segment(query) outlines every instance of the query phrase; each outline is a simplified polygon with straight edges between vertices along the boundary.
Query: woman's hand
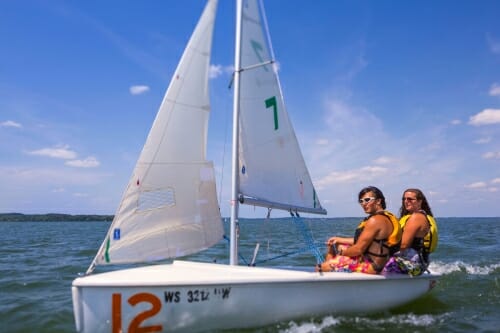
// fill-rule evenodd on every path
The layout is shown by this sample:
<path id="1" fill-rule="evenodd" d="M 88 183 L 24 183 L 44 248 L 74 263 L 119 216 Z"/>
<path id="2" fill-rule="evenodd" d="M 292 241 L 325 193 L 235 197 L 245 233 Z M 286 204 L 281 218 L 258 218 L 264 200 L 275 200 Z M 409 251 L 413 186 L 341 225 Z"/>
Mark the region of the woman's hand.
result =
<path id="1" fill-rule="evenodd" d="M 353 238 L 349 238 L 343 237 L 334 236 L 330 238 L 329 238 L 326 243 L 329 246 L 334 246 L 342 244 L 348 245 L 352 245 L 353 243 Z"/>
<path id="2" fill-rule="evenodd" d="M 336 244 L 338 241 L 339 237 L 334 236 L 334 237 L 329 238 L 326 243 L 328 246 L 332 246 Z"/>

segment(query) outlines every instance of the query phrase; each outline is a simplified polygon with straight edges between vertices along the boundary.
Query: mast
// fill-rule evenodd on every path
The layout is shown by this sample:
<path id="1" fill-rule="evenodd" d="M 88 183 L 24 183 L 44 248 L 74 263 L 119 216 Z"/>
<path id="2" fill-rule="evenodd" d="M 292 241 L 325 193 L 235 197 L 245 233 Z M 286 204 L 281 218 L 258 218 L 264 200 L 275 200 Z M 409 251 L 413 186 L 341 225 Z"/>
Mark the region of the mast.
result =
<path id="1" fill-rule="evenodd" d="M 241 45 L 242 23 L 242 13 L 243 9 L 242 4 L 242 0 L 236 0 L 236 32 L 235 36 L 234 85 L 233 108 L 232 159 L 232 181 L 231 204 L 230 235 L 230 265 L 238 265 L 238 218 L 239 202 L 238 198 L 239 192 L 239 180 L 238 176 L 239 170 L 239 159 L 238 155 L 239 147 L 239 112 L 240 102 L 239 104 L 240 86 L 241 58 Z"/>

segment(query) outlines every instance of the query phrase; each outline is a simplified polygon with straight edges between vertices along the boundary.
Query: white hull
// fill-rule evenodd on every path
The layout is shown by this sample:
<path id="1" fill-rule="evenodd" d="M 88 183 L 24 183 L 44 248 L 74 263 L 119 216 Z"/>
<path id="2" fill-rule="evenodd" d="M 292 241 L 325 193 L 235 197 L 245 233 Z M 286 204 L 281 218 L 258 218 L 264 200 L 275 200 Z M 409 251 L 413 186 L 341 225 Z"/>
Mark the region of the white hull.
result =
<path id="1" fill-rule="evenodd" d="M 151 266 L 91 275 L 75 279 L 72 288 L 74 312 L 78 332 L 133 332 L 142 327 L 144 332 L 167 332 L 182 331 L 189 332 L 205 330 L 254 327 L 295 318 L 305 318 L 330 314 L 366 313 L 386 309 L 406 303 L 421 296 L 433 287 L 438 276 L 427 274 L 414 278 L 404 275 L 383 276 L 354 273 L 321 273 L 290 270 L 176 261 L 172 264 Z"/>

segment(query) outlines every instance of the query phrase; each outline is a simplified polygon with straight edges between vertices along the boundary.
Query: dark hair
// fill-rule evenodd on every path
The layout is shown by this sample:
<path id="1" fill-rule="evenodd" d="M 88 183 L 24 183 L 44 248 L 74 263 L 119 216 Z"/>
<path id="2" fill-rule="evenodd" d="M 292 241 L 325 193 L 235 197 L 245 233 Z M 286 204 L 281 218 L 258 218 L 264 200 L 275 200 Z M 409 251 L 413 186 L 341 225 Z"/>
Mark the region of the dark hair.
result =
<path id="1" fill-rule="evenodd" d="M 372 186 L 369 186 L 364 188 L 359 192 L 358 196 L 358 200 L 361 199 L 362 196 L 369 192 L 372 192 L 375 196 L 376 199 L 381 199 L 381 205 L 383 209 L 386 209 L 386 205 L 385 198 L 381 190 L 376 187 Z"/>
<path id="2" fill-rule="evenodd" d="M 417 201 L 418 200 L 422 200 L 421 209 L 424 210 L 427 215 L 433 216 L 433 214 L 430 206 L 425 196 L 421 190 L 413 188 L 408 188 L 410 189 L 406 189 L 403 193 L 402 202 L 402 204 L 399 212 L 401 217 L 410 213 L 409 212 L 405 207 L 404 202 L 404 193 L 409 192 L 416 194 Z"/>

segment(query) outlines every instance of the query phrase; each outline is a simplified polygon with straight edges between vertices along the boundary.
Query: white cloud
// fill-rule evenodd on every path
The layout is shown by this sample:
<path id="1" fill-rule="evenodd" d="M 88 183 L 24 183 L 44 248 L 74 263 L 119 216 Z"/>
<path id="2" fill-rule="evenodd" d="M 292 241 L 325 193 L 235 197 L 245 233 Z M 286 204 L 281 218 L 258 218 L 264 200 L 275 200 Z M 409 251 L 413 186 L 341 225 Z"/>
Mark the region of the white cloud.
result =
<path id="1" fill-rule="evenodd" d="M 373 141 L 378 140 L 372 136 L 384 134 L 382 121 L 374 115 L 364 108 L 353 107 L 341 99 L 328 99 L 326 102 L 326 111 L 325 120 L 326 124 L 329 128 L 336 136 L 346 138 L 358 138 L 360 133 L 371 133 Z"/>
<path id="2" fill-rule="evenodd" d="M 383 156 L 378 158 L 373 161 L 376 164 L 380 164 L 385 165 L 393 163 L 394 159 L 393 159 L 389 157 Z"/>
<path id="3" fill-rule="evenodd" d="M 41 185 L 46 186 L 50 186 L 50 189 L 55 188 L 66 188 L 73 185 L 81 185 L 88 186 L 102 183 L 103 179 L 110 176 L 107 174 L 99 174 L 87 172 L 83 173 L 77 169 L 60 167 L 61 168 L 41 168 L 19 167 L 14 168 L 10 167 L 4 167 L 0 166 L 0 173 L 6 176 L 10 183 L 18 187 L 22 184 L 27 188 L 32 188 Z"/>
<path id="4" fill-rule="evenodd" d="M 494 184 L 500 184 L 500 178 L 496 178 L 492 180 L 491 183 Z"/>
<path id="5" fill-rule="evenodd" d="M 327 187 L 331 185 L 331 184 L 346 183 L 353 181 L 370 181 L 376 179 L 382 175 L 386 174 L 389 169 L 384 167 L 376 166 L 366 166 L 361 168 L 352 170 L 342 171 L 334 171 L 330 173 L 326 176 L 316 182 L 318 188 Z"/>
<path id="6" fill-rule="evenodd" d="M 452 125 L 458 125 L 462 123 L 462 121 L 457 119 L 455 119 L 450 122 Z"/>
<path id="7" fill-rule="evenodd" d="M 133 95 L 139 95 L 144 93 L 150 90 L 149 86 L 143 85 L 134 85 L 129 88 L 130 93 Z"/>
<path id="8" fill-rule="evenodd" d="M 491 192 L 493 193 L 498 191 L 498 188 L 494 186 L 488 186 L 486 182 L 475 182 L 477 183 L 472 183 L 464 186 L 466 187 L 466 188 L 474 190 L 478 190 L 482 192 Z"/>
<path id="9" fill-rule="evenodd" d="M 1 123 L 0 122 L 0 127 L 12 127 L 21 128 L 22 126 L 21 124 L 14 121 L 8 120 Z"/>
<path id="10" fill-rule="evenodd" d="M 85 159 L 77 159 L 77 153 L 69 149 L 69 145 L 65 145 L 65 146 L 53 148 L 45 148 L 28 152 L 27 153 L 31 155 L 45 156 L 53 158 L 64 159 L 66 160 L 65 165 L 73 167 L 82 168 L 92 168 L 97 167 L 101 164 L 94 156 L 90 156 Z"/>
<path id="11" fill-rule="evenodd" d="M 220 65 L 210 65 L 209 70 L 209 78 L 211 79 L 219 77 L 223 72 L 222 66 Z"/>
<path id="12" fill-rule="evenodd" d="M 487 38 L 488 44 L 490 48 L 491 52 L 492 52 L 496 54 L 500 54 L 500 41 L 494 39 L 490 36 L 488 34 Z"/>
<path id="13" fill-rule="evenodd" d="M 470 125 L 478 126 L 485 125 L 500 123 L 500 109 L 485 109 L 479 113 L 475 115 L 470 117 L 469 122 Z"/>
<path id="14" fill-rule="evenodd" d="M 69 149 L 69 146 L 66 145 L 58 148 L 45 148 L 28 152 L 28 154 L 32 155 L 45 156 L 53 158 L 66 159 L 73 159 L 77 157 L 77 153 Z"/>
<path id="15" fill-rule="evenodd" d="M 74 167 L 85 168 L 92 168 L 97 167 L 101 164 L 100 163 L 95 157 L 91 156 L 90 156 L 83 160 L 70 160 L 64 163 L 66 164 L 66 165 Z"/>
<path id="16" fill-rule="evenodd" d="M 316 144 L 321 146 L 325 146 L 329 144 L 329 140 L 324 138 L 319 138 L 321 139 L 316 140 Z"/>
<path id="17" fill-rule="evenodd" d="M 494 83 L 491 87 L 489 91 L 489 95 L 492 96 L 500 96 L 500 84 Z"/>
<path id="18" fill-rule="evenodd" d="M 482 155 L 482 157 L 485 159 L 500 159 L 500 152 L 487 152 Z"/>
<path id="19" fill-rule="evenodd" d="M 281 68 L 280 62 L 278 61 L 276 61 L 272 64 L 276 72 L 279 72 Z"/>
<path id="20" fill-rule="evenodd" d="M 473 189 L 479 189 L 486 188 L 487 184 L 484 182 L 476 182 L 474 183 L 473 183 L 465 185 L 466 188 Z"/>
<path id="21" fill-rule="evenodd" d="M 474 141 L 474 143 L 479 144 L 485 144 L 491 142 L 491 137 L 487 137 L 485 138 L 481 138 Z"/>
<path id="22" fill-rule="evenodd" d="M 225 73 L 227 74 L 231 74 L 234 72 L 234 68 L 233 66 L 229 66 L 217 65 L 211 64 L 209 68 L 209 77 L 210 79 L 214 79 L 219 77 L 223 74 Z"/>
<path id="23" fill-rule="evenodd" d="M 57 188 L 56 188 L 51 191 L 54 193 L 64 193 L 65 191 L 65 189 L 61 187 Z"/>

